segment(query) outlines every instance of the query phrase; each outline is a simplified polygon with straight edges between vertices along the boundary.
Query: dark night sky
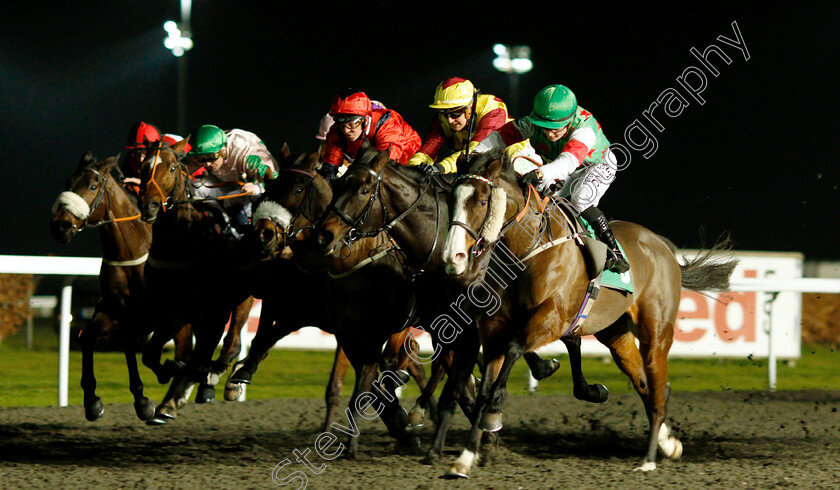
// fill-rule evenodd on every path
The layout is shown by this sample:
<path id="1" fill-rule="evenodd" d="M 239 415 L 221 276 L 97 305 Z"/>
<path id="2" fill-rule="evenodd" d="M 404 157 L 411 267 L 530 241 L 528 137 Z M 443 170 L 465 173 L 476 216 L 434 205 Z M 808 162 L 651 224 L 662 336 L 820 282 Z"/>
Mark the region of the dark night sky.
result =
<path id="1" fill-rule="evenodd" d="M 529 110 L 532 97 L 544 85 L 563 82 L 575 91 L 582 106 L 595 114 L 611 142 L 625 142 L 624 130 L 637 118 L 655 135 L 659 148 L 648 160 L 638 150 L 600 204 L 610 218 L 635 221 L 673 239 L 680 247 L 696 247 L 728 230 L 739 250 L 802 251 L 808 259 L 840 259 L 835 242 L 840 211 L 837 125 L 840 4 L 834 2 L 765 4 L 759 10 L 699 2 L 683 7 L 622 4 L 553 2 L 537 6 L 523 2 L 516 13 L 460 3 L 353 2 L 336 9 L 327 3 L 274 2 L 195 0 L 192 14 L 193 50 L 187 54 L 187 134 L 204 122 L 254 131 L 274 150 L 287 141 L 294 152 L 315 149 L 314 131 L 335 92 L 348 86 L 361 89 L 402 114 L 424 137 L 432 114 L 427 105 L 439 80 L 456 75 L 471 79 L 479 88 L 513 103 L 508 76 L 491 68 L 493 43 L 530 44 L 535 69 L 521 78 L 519 103 L 510 109 L 516 117 Z M 48 231 L 49 208 L 84 151 L 91 149 L 101 158 L 121 152 L 128 128 L 139 119 L 156 124 L 165 132 L 176 132 L 176 60 L 163 46 L 162 21 L 180 16 L 177 0 L 143 2 L 66 2 L 63 7 L 5 9 L 0 26 L 0 162 L 3 177 L 0 195 L 0 254 L 99 256 L 96 233 L 88 230 L 66 247 L 53 242 Z M 676 81 L 686 68 L 701 65 L 689 52 L 693 46 L 701 51 L 714 42 L 733 60 L 729 66 L 713 55 L 709 58 L 721 73 L 716 77 L 705 71 L 708 82 L 701 106 Z M 690 102 L 677 118 L 655 113 L 665 130 L 657 132 L 642 114 L 665 89 L 674 88 Z M 736 21 L 751 58 L 717 40 L 720 35 L 735 39 L 732 22 Z"/>

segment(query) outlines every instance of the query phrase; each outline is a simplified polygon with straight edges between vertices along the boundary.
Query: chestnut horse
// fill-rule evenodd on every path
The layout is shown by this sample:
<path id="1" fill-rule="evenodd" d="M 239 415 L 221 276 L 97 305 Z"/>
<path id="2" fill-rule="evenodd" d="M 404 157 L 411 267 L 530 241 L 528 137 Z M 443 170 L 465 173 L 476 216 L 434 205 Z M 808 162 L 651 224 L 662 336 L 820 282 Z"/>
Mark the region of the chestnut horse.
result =
<path id="1" fill-rule="evenodd" d="M 416 447 L 417 441 L 405 431 L 406 417 L 393 394 L 396 383 L 406 381 L 383 376 L 384 383 L 373 385 L 379 368 L 385 373 L 409 369 L 423 390 L 426 384 L 422 366 L 412 362 L 402 348 L 407 342 L 416 345 L 405 328 L 410 292 L 396 248 L 385 235 L 369 238 L 342 250 L 338 257 L 327 259 L 307 239 L 312 224 L 324 211 L 332 196 L 330 185 L 313 169 L 318 163 L 317 153 L 282 159 L 278 177 L 266 182 L 266 190 L 253 217 L 255 231 L 242 239 L 253 240 L 252 249 L 269 256 L 279 294 L 266 291 L 258 332 L 251 345 L 248 357 L 229 378 L 226 391 L 232 399 L 239 391 L 238 386 L 251 382 L 260 362 L 279 339 L 305 326 L 314 326 L 335 334 L 339 346 L 326 397 L 327 412 L 323 430 L 330 430 L 340 398 L 341 382 L 346 370 L 341 360 L 345 355 L 356 372 L 356 383 L 350 404 L 354 418 L 359 414 L 357 401 L 375 386 L 386 396 L 377 396 L 384 406 L 381 415 L 389 430 L 401 443 Z M 351 437 L 347 455 L 352 458 L 357 451 L 358 437 Z M 382 297 L 371 298 L 367 293 L 374 288 L 382 288 Z"/>
<path id="2" fill-rule="evenodd" d="M 443 335 L 434 328 L 440 319 L 462 318 L 469 325 L 473 316 L 484 315 L 483 309 L 465 301 L 465 289 L 459 281 L 454 281 L 444 273 L 441 253 L 448 222 L 448 192 L 445 185 L 437 185 L 415 170 L 390 163 L 386 153 L 367 151 L 357 157 L 355 162 L 338 182 L 328 214 L 324 216 L 316 233 L 324 251 L 331 252 L 341 243 L 358 237 L 375 235 L 387 230 L 406 255 L 408 264 L 414 271 L 413 280 L 417 301 L 419 317 L 430 324 L 432 337 L 436 345 L 435 361 L 451 359 L 443 365 L 449 367 L 450 375 L 439 400 L 438 421 L 434 441 L 426 455 L 426 462 L 436 461 L 441 455 L 450 421 L 458 404 L 469 418 L 473 418 L 473 401 L 469 387 L 472 383 L 471 373 L 478 356 L 478 338 L 476 329 L 464 329 L 454 336 Z M 579 342 L 569 342 L 568 346 L 573 369 L 576 396 L 593 401 L 605 401 L 607 392 L 603 386 L 587 384 L 580 369 Z M 539 379 L 552 374 L 560 364 L 553 360 L 542 360 L 532 351 L 525 356 L 533 375 Z M 453 378 L 452 372 L 460 375 Z"/>
<path id="3" fill-rule="evenodd" d="M 650 425 L 648 450 L 640 470 L 655 470 L 657 447 L 669 458 L 678 459 L 683 451 L 680 441 L 671 435 L 665 419 L 670 387 L 667 381 L 668 352 L 672 343 L 681 290 L 725 290 L 737 260 L 712 258 L 710 253 L 726 246 L 717 246 L 684 265 L 679 264 L 674 252 L 662 238 L 644 227 L 630 222 L 616 221 L 611 225 L 631 265 L 633 292 L 623 292 L 602 286 L 591 311 L 583 311 L 582 304 L 593 300 L 587 290 L 591 278 L 587 270 L 587 258 L 576 243 L 570 222 L 554 213 L 552 219 L 514 221 L 525 213 L 539 213 L 540 198 L 527 199 L 519 185 L 509 158 L 495 152 L 491 155 L 481 155 L 470 165 L 470 174 L 461 177 L 456 188 L 452 222 L 444 249 L 444 258 L 449 273 L 465 282 L 481 279 L 494 265 L 475 257 L 500 241 L 511 253 L 523 260 L 521 273 L 506 290 L 514 300 L 507 323 L 479 321 L 478 326 L 487 365 L 484 372 L 485 380 L 477 397 L 477 413 L 467 445 L 449 471 L 447 476 L 466 477 L 476 459 L 481 430 L 501 429 L 501 410 L 507 378 L 515 361 L 525 352 L 565 337 L 592 334 L 609 349 L 617 365 L 629 378 L 643 401 Z M 568 237 L 565 241 L 552 241 L 549 237 Z"/>
<path id="4" fill-rule="evenodd" d="M 238 338 L 212 362 L 212 356 L 229 320 L 233 325 L 246 320 L 253 303 L 254 273 L 242 269 L 236 255 L 236 242 L 216 232 L 216 222 L 211 205 L 190 200 L 191 184 L 180 160 L 187 138 L 171 145 L 160 142 L 150 143 L 141 171 L 141 211 L 143 220 L 153 224 L 154 239 L 146 269 L 146 276 L 150 299 L 147 313 L 152 317 L 158 341 L 149 343 L 143 353 L 143 363 L 153 370 L 162 384 L 176 376 L 176 387 L 158 407 L 156 421 L 162 422 L 175 416 L 178 400 L 197 382 L 213 386 L 240 352 L 240 343 Z M 177 331 L 171 319 L 191 323 L 196 340 L 192 355 L 185 367 L 169 361 L 161 365 L 158 346 L 170 339 Z M 202 401 L 212 401 L 212 389 L 200 394 Z"/>

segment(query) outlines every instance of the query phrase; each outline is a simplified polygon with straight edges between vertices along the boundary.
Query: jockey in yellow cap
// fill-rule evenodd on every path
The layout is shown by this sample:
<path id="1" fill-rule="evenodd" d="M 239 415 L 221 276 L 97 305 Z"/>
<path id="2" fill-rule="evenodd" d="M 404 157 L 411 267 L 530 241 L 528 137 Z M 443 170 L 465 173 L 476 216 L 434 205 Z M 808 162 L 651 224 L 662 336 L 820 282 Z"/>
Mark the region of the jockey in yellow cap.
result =
<path id="1" fill-rule="evenodd" d="M 418 152 L 409 160 L 408 165 L 420 165 L 425 174 L 457 172 L 456 161 L 459 154 L 465 150 L 469 143 L 470 151 L 487 136 L 510 120 L 505 103 L 499 98 L 489 94 L 479 94 L 470 81 L 459 77 L 452 77 L 439 84 L 436 89 L 433 102 L 429 107 L 437 111 L 431 127 Z M 446 145 L 454 152 L 436 162 Z"/>

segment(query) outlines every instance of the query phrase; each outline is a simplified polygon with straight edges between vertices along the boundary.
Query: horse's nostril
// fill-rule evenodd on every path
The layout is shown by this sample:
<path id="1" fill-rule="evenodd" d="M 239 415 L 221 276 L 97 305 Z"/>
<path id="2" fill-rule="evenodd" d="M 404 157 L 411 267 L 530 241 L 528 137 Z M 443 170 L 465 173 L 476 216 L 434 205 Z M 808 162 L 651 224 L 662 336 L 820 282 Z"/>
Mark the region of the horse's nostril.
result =
<path id="1" fill-rule="evenodd" d="M 453 259 L 453 263 L 457 263 L 459 264 L 465 262 L 467 259 L 467 254 L 464 252 L 459 252 L 454 255 Z"/>
<path id="2" fill-rule="evenodd" d="M 65 232 L 71 229 L 72 228 L 72 224 L 68 221 L 60 221 L 58 222 L 57 223 L 58 229 L 63 232 Z"/>
<path id="3" fill-rule="evenodd" d="M 327 230 L 325 230 L 320 232 L 317 236 L 317 241 L 320 247 L 324 247 L 328 246 L 332 242 L 333 238 L 333 233 Z"/>
<path id="4" fill-rule="evenodd" d="M 263 243 L 267 243 L 273 241 L 275 235 L 273 231 L 269 229 L 261 229 L 259 235 L 260 239 Z"/>

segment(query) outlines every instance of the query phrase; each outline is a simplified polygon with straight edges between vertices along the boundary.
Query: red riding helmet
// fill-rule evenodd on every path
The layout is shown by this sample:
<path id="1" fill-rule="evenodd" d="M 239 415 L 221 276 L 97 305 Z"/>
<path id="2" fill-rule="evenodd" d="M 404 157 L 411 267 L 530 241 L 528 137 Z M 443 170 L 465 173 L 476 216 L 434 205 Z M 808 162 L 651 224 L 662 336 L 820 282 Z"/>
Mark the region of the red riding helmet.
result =
<path id="1" fill-rule="evenodd" d="M 133 126 L 129 132 L 126 149 L 145 148 L 144 138 L 150 142 L 160 141 L 161 137 L 159 130 L 153 125 L 141 121 Z"/>
<path id="2" fill-rule="evenodd" d="M 334 117 L 339 114 L 356 115 L 366 117 L 370 116 L 372 111 L 372 106 L 371 101 L 365 93 L 360 91 L 348 91 L 341 94 L 336 95 L 332 102 L 330 110 L 330 115 Z"/>

